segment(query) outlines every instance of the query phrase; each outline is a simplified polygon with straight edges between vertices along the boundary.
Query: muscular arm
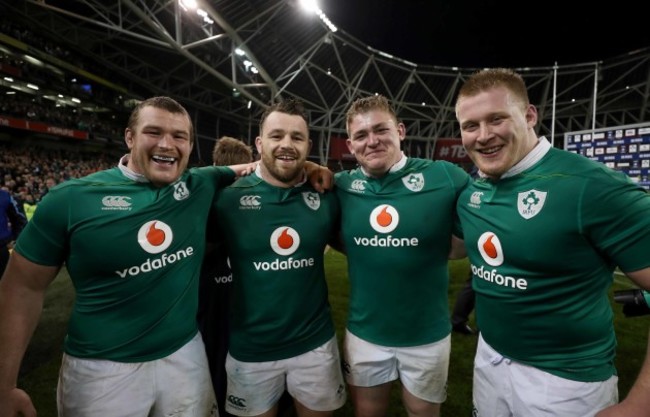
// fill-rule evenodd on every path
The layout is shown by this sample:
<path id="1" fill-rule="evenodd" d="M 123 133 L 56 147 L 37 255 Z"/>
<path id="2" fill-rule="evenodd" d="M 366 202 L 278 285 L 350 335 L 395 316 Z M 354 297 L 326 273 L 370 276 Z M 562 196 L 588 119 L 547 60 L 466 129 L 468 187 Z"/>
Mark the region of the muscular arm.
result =
<path id="1" fill-rule="evenodd" d="M 46 289 L 56 276 L 60 268 L 37 265 L 29 261 L 18 253 L 14 252 L 11 257 L 0 283 L 0 417 L 22 415 L 29 417 L 36 415 L 32 402 L 25 392 L 17 388 L 17 379 L 21 362 L 30 340 L 38 322 L 41 312 Z"/>
<path id="2" fill-rule="evenodd" d="M 646 417 L 650 408 L 650 338 L 649 336 L 647 347 L 645 360 L 640 372 L 634 384 L 625 399 L 617 405 L 611 406 L 597 413 L 595 417 Z"/>
<path id="3" fill-rule="evenodd" d="M 596 417 L 646 417 L 650 408 L 650 337 L 649 335 L 644 363 L 636 380 L 625 399 L 618 404 L 607 408 L 596 414 Z M 626 272 L 627 276 L 638 285 L 646 290 L 650 290 L 650 268 L 646 268 L 641 270 L 632 272 Z"/>

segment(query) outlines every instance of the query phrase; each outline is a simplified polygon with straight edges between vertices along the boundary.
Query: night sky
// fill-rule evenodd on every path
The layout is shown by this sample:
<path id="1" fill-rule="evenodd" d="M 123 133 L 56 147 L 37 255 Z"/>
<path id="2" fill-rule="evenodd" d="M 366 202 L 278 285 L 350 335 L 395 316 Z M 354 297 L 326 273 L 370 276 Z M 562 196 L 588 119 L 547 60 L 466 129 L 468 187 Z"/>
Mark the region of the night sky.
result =
<path id="1" fill-rule="evenodd" d="M 611 58 L 650 46 L 650 17 L 641 10 L 641 3 L 624 0 L 609 2 L 607 7 L 598 7 L 595 2 L 548 1 L 542 2 L 495 0 L 319 0 L 321 9 L 339 28 L 372 47 L 416 63 L 446 66 L 473 67 L 502 66 L 523 67 L 562 65 L 596 61 Z"/>

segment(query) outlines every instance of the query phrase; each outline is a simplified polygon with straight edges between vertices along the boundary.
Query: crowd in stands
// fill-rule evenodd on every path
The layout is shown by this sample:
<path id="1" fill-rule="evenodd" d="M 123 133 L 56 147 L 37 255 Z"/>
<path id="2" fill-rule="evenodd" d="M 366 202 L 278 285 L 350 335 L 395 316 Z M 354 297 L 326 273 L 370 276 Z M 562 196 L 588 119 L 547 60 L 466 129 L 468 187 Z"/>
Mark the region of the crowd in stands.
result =
<path id="1" fill-rule="evenodd" d="M 115 158 L 99 153 L 79 152 L 35 146 L 21 147 L 7 143 L 0 143 L 0 188 L 9 191 L 19 204 L 19 208 L 23 209 L 26 215 L 33 214 L 34 207 L 52 187 L 67 180 L 84 176 L 100 170 L 106 169 L 117 164 Z"/>
<path id="2" fill-rule="evenodd" d="M 118 93 L 100 84 L 77 80 L 80 76 L 62 68 L 54 70 L 52 65 L 37 65 L 25 59 L 21 52 L 11 52 L 11 48 L 4 50 L 0 49 L 0 75 L 42 86 L 40 93 L 31 94 L 0 88 L 0 115 L 9 116 L 48 123 L 56 126 L 80 130 L 89 132 L 91 139 L 95 136 L 111 140 L 119 137 L 125 121 L 119 120 L 119 116 L 127 116 L 130 110 L 124 106 L 123 97 Z M 0 18 L 0 33 L 21 41 L 33 48 L 53 57 L 71 64 L 80 69 L 90 70 L 84 67 L 84 59 L 76 58 L 74 54 L 49 40 L 41 37 L 28 28 L 23 28 L 13 22 Z M 107 110 L 103 112 L 83 110 L 81 106 L 64 106 L 44 97 L 46 93 L 44 87 L 55 96 L 59 94 L 78 98 L 85 103 L 83 107 Z M 11 91 L 11 95 L 4 94 L 4 90 Z"/>
<path id="3" fill-rule="evenodd" d="M 0 22 L 0 31 L 9 35 L 25 43 L 43 50 L 49 54 L 63 60 L 69 60 L 71 57 L 71 52 L 63 48 L 59 45 L 54 44 L 50 41 L 36 34 L 32 31 L 26 28 L 23 28 L 6 19 L 2 19 Z"/>
<path id="4" fill-rule="evenodd" d="M 99 114 L 94 112 L 87 112 L 68 107 L 60 107 L 50 100 L 44 99 L 40 96 L 29 96 L 23 93 L 18 93 L 9 95 L 6 94 L 0 95 L 0 115 L 47 123 L 55 126 L 84 131 L 88 132 L 91 138 L 95 136 L 103 137 L 109 139 L 117 139 L 122 132 L 117 123 L 101 120 Z"/>

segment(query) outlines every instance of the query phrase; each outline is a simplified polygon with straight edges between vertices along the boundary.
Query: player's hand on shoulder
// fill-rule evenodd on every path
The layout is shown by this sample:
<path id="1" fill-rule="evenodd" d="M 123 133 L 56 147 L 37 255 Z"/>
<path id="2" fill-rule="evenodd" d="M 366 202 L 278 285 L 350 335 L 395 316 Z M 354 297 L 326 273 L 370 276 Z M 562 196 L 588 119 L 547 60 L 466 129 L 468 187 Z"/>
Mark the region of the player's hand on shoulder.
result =
<path id="1" fill-rule="evenodd" d="M 325 166 L 320 165 L 310 161 L 305 161 L 305 170 L 308 180 L 313 187 L 320 193 L 327 191 L 332 189 L 334 181 L 334 173 L 330 169 Z"/>
<path id="2" fill-rule="evenodd" d="M 240 177 L 249 175 L 255 171 L 259 163 L 260 162 L 256 161 L 250 163 L 234 165 L 230 165 L 229 168 L 230 168 L 236 173 L 237 177 Z"/>

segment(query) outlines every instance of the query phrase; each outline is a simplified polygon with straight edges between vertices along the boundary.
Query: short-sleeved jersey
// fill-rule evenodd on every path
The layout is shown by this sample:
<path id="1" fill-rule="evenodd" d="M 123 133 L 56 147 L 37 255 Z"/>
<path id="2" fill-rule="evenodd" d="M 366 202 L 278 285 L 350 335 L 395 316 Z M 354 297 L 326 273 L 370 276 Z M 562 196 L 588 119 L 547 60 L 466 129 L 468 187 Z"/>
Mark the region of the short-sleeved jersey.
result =
<path id="1" fill-rule="evenodd" d="M 608 292 L 613 280 L 613 271 L 617 265 L 624 271 L 634 271 L 650 266 L 650 195 L 624 175 L 579 155 L 552 148 L 544 138 L 541 147 L 548 146 L 524 171 L 496 182 L 486 179 L 478 179 L 464 191 L 458 201 L 458 210 L 473 275 L 478 325 L 485 340 L 502 355 L 567 379 L 587 382 L 604 380 L 615 374 L 614 361 L 616 343 Z"/>
<path id="2" fill-rule="evenodd" d="M 69 180 L 48 192 L 17 242 L 16 251 L 32 262 L 42 265 L 66 265 L 76 292 L 76 296 L 64 345 L 65 352 L 75 357 L 104 359 L 125 362 L 137 362 L 157 359 L 169 355 L 189 341 L 197 332 L 196 318 L 199 275 L 205 247 L 205 227 L 212 200 L 218 188 L 232 182 L 235 174 L 229 168 L 206 167 L 187 170 L 176 183 L 158 188 L 147 182 L 140 182 L 127 178 L 117 167 L 78 179 Z"/>
<path id="3" fill-rule="evenodd" d="M 336 190 L 341 205 L 343 241 L 347 255 L 350 286 L 350 301 L 347 327 L 354 334 L 363 339 L 383 346 L 406 347 L 432 343 L 446 337 L 450 332 L 448 297 L 448 257 L 454 224 L 456 200 L 471 177 L 460 168 L 448 162 L 408 158 L 403 166 L 392 170 L 381 178 L 370 178 L 359 169 L 335 174 Z"/>
<path id="4" fill-rule="evenodd" d="M 290 358 L 314 349 L 333 337 L 334 329 L 324 271 L 324 251 L 330 238 L 338 226 L 338 204 L 334 193 L 319 194 L 308 184 L 287 188 L 275 187 L 264 181 L 255 173 L 238 180 L 219 194 L 215 204 L 219 229 L 226 243 L 233 275 L 231 298 L 230 335 L 229 353 L 236 359 L 247 362 L 261 362 Z"/>

